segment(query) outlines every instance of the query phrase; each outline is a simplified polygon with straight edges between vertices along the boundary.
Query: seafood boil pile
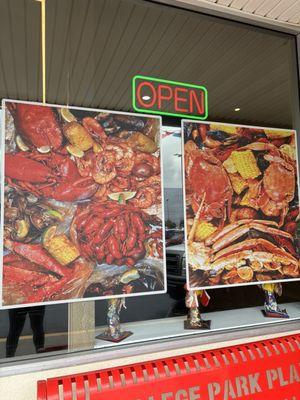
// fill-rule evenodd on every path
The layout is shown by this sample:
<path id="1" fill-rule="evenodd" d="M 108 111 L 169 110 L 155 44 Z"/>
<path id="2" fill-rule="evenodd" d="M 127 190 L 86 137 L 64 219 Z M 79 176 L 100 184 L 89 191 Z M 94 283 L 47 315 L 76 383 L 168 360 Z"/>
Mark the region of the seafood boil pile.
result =
<path id="1" fill-rule="evenodd" d="M 39 104 L 5 101 L 5 153 L 4 222 L 3 293 L 2 305 L 10 305 L 45 302 L 86 297 L 100 297 L 151 291 L 160 291 L 164 289 L 164 264 L 161 195 L 160 146 L 160 122 L 158 118 L 150 118 L 118 113 L 44 106 Z"/>
<path id="2" fill-rule="evenodd" d="M 296 236 L 297 223 L 299 212 L 295 132 L 290 130 L 268 129 L 213 123 L 197 123 L 184 121 L 184 159 L 185 181 L 188 274 L 190 287 L 199 288 L 215 286 L 248 284 L 252 282 L 276 281 L 300 278 L 299 259 L 299 248 Z"/>

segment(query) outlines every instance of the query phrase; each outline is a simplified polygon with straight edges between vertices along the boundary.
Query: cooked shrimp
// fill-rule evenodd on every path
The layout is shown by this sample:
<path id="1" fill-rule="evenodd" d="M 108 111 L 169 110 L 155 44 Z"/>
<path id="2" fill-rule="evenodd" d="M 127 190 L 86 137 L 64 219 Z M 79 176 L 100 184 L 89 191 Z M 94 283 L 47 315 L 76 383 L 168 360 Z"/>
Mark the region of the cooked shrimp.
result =
<path id="1" fill-rule="evenodd" d="M 97 200 L 105 200 L 107 199 L 108 191 L 107 184 L 103 184 L 97 191 L 94 196 L 95 198 L 96 196 Z"/>
<path id="2" fill-rule="evenodd" d="M 116 165 L 116 169 L 118 170 L 118 174 L 122 177 L 127 177 L 131 172 L 135 162 L 135 154 L 133 150 L 126 144 L 121 142 L 120 147 L 121 147 L 123 152 L 123 156 L 122 159 L 117 160 Z"/>
<path id="3" fill-rule="evenodd" d="M 105 184 L 109 182 L 116 177 L 117 174 L 115 166 L 116 159 L 114 153 L 110 151 L 104 151 L 96 154 L 93 165 L 92 170 L 92 175 L 95 181 L 100 184 Z"/>
<path id="4" fill-rule="evenodd" d="M 156 193 L 154 189 L 150 187 L 141 187 L 143 188 L 139 189 L 136 195 L 132 200 L 132 204 L 137 207 L 145 209 L 151 207 L 154 203 L 155 205 L 156 197 Z"/>
<path id="5" fill-rule="evenodd" d="M 112 144 L 108 144 L 105 148 L 105 150 L 112 151 L 114 152 L 116 157 L 116 161 L 120 160 L 124 158 L 124 152 L 122 148 L 120 146 Z"/>
<path id="6" fill-rule="evenodd" d="M 138 187 L 144 187 L 155 186 L 153 187 L 159 186 L 160 189 L 161 185 L 161 176 L 159 175 L 154 175 L 142 181 L 139 181 L 137 184 Z"/>
<path id="7" fill-rule="evenodd" d="M 131 188 L 131 180 L 127 177 L 116 176 L 109 184 L 109 191 L 112 192 L 120 192 L 124 191 L 132 189 Z"/>

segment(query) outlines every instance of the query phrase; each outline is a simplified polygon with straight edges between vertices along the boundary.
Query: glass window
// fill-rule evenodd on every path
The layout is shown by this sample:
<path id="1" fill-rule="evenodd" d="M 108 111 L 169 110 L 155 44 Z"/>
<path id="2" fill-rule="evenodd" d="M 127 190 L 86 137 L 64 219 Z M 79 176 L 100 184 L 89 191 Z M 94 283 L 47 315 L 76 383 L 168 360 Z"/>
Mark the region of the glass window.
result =
<path id="1" fill-rule="evenodd" d="M 298 105 L 295 40 L 293 36 L 171 7 L 140 0 L 94 0 L 85 2 L 52 0 L 47 2 L 46 97 L 48 103 L 132 112 L 131 95 L 131 80 L 136 74 L 205 85 L 209 95 L 209 120 L 261 126 L 298 129 L 297 123 Z M 124 329 L 133 331 L 133 335 L 123 343 L 136 342 L 197 333 L 183 330 L 183 324 L 187 311 L 185 304 L 185 261 L 183 221 L 181 119 L 163 117 L 162 146 L 164 185 L 165 226 L 168 289 L 166 294 L 152 295 L 126 299 L 126 309 L 121 310 L 121 319 Z M 14 357 L 28 358 L 56 352 L 76 351 L 85 348 L 96 349 L 114 345 L 99 339 L 87 341 L 83 326 L 76 316 L 84 311 L 96 335 L 103 331 L 107 322 L 107 301 L 49 305 L 45 307 L 0 311 L 0 362 L 8 362 Z M 0 92 L 1 98 L 42 101 L 42 81 L 40 49 L 40 2 L 11 0 L 1 2 L 0 9 Z M 254 307 L 263 307 L 264 295 L 258 286 L 210 290 L 210 304 L 201 310 L 209 313 L 219 328 L 234 328 L 240 318 L 243 325 L 248 325 L 247 316 L 241 309 L 253 310 L 258 325 L 266 321 Z M 299 282 L 283 284 L 283 294 L 278 300 L 286 305 L 292 317 L 299 318 Z M 220 315 L 229 310 L 235 310 L 222 326 Z"/>

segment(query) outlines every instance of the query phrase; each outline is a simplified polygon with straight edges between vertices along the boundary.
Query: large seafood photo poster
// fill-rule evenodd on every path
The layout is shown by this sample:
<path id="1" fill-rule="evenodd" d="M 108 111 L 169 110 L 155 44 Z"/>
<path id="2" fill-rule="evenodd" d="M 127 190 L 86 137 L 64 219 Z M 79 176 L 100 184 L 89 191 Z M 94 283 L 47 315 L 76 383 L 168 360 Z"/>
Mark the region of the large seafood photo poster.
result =
<path id="1" fill-rule="evenodd" d="M 185 119 L 182 123 L 182 143 L 183 149 L 185 222 L 188 289 L 214 288 L 296 280 L 300 280 L 299 255 L 299 240 L 297 236 L 297 225 L 299 210 L 298 170 L 296 132 L 292 130 L 266 128 L 209 122 L 198 122 Z"/>
<path id="2" fill-rule="evenodd" d="M 161 133 L 161 117 L 103 110 L 87 109 L 9 100 L 3 100 L 2 169 L 1 227 L 2 231 L 1 257 L 2 261 L 1 290 L 2 308 L 19 307 L 28 305 L 164 293 L 166 289 L 165 249 L 160 147 Z"/>

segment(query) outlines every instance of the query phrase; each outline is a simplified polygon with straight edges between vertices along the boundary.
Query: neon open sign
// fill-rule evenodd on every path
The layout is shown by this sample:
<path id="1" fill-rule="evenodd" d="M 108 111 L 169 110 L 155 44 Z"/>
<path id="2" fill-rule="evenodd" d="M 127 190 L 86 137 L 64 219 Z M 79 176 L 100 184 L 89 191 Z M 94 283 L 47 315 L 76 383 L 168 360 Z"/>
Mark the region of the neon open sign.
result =
<path id="1" fill-rule="evenodd" d="M 203 86 L 173 81 L 166 80 L 138 75 L 133 78 L 132 85 L 132 97 L 133 107 L 135 111 L 144 112 L 152 114 L 167 115 L 181 117 L 188 117 L 201 120 L 207 119 L 208 115 L 208 96 L 207 89 Z"/>

